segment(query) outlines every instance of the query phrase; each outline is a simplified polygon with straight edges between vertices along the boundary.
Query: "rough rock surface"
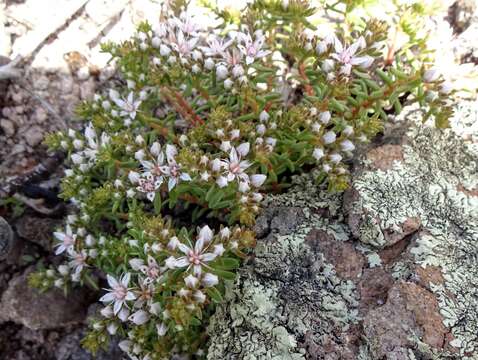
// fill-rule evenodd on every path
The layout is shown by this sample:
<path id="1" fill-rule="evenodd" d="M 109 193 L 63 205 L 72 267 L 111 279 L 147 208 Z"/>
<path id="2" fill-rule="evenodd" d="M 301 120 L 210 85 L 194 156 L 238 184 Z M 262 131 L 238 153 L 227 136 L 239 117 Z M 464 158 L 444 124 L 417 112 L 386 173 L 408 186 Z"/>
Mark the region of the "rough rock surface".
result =
<path id="1" fill-rule="evenodd" d="M 124 353 L 119 349 L 117 341 L 111 341 L 107 350 L 105 351 L 101 350 L 94 356 L 81 347 L 80 343 L 86 333 L 81 328 L 64 337 L 61 341 L 60 341 L 55 349 L 55 360 L 122 360 L 124 357 Z"/>
<path id="2" fill-rule="evenodd" d="M 2 217 L 0 217 L 0 259 L 3 259 L 9 252 L 11 247 L 14 240 L 14 235 L 13 231 L 7 221 Z"/>
<path id="3" fill-rule="evenodd" d="M 0 304 L 0 322 L 12 321 L 23 325 L 32 330 L 56 328 L 63 327 L 74 324 L 82 323 L 86 317 L 87 307 L 91 300 L 91 291 L 81 290 L 72 290 L 72 292 L 67 298 L 60 290 L 54 290 L 43 293 L 42 294 L 28 285 L 28 274 L 32 271 L 29 268 L 26 272 L 10 281 L 7 290 L 3 293 Z"/>
<path id="4" fill-rule="evenodd" d="M 328 254 L 350 255 L 356 250 L 335 244 L 333 249 L 328 237 L 339 238 L 347 245 L 348 234 L 343 226 L 320 216 L 321 209 L 328 207 L 332 214 L 338 214 L 340 197 L 317 191 L 312 193 L 302 190 L 311 188 L 310 178 L 300 178 L 306 182 L 287 194 L 268 199 L 274 205 L 263 215 L 275 217 L 270 222 L 269 234 L 259 241 L 252 263 L 241 270 L 236 284 L 228 287 L 226 298 L 228 306 L 220 306 L 208 329 L 213 337 L 207 359 L 305 359 L 307 354 L 316 354 L 314 358 L 320 358 L 318 354 L 327 353 L 352 359 L 357 351 L 356 344 L 355 325 L 358 321 L 358 305 L 356 289 L 352 281 L 339 279 L 333 266 L 321 252 L 322 248 Z M 285 209 L 293 204 L 297 208 L 301 208 L 303 216 L 291 221 L 290 212 Z M 354 278 L 361 269 L 361 262 L 357 261 L 360 266 L 341 269 L 344 275 Z M 286 223 L 288 231 L 284 231 L 282 224 Z"/>
<path id="5" fill-rule="evenodd" d="M 408 131 L 405 139 L 385 138 L 379 146 L 363 154 L 356 166 L 350 191 L 343 196 L 331 195 L 314 186 L 310 175 L 296 178 L 294 187 L 286 194 L 268 198 L 270 205 L 259 220 L 257 231 L 262 235 L 252 261 L 240 271 L 240 279 L 227 287 L 226 303 L 219 308 L 208 329 L 211 336 L 208 359 L 390 359 L 476 359 L 478 355 L 478 316 L 476 259 L 478 248 L 478 147 L 472 139 L 459 136 L 452 130 L 439 131 L 418 123 L 411 112 L 405 111 Z M 303 216 L 292 218 L 292 209 L 301 209 Z M 278 226 L 287 222 L 286 231 Z"/>

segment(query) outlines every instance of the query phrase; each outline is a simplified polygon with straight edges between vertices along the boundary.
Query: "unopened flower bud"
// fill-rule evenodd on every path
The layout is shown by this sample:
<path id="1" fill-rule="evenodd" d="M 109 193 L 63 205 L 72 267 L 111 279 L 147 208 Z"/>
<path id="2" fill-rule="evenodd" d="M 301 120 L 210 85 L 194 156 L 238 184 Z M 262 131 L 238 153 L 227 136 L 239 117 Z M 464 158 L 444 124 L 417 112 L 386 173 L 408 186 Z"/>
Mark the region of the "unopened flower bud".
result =
<path id="1" fill-rule="evenodd" d="M 319 148 L 315 148 L 312 155 L 313 155 L 313 156 L 316 160 L 320 160 L 324 155 L 323 149 Z"/>
<path id="2" fill-rule="evenodd" d="M 321 112 L 319 116 L 319 120 L 324 124 L 328 124 L 331 118 L 331 115 L 329 111 L 324 111 L 326 112 Z"/>
<path id="3" fill-rule="evenodd" d="M 354 144 L 349 140 L 345 140 L 340 143 L 340 144 L 343 151 L 353 151 L 355 148 Z"/>
<path id="4" fill-rule="evenodd" d="M 215 64 L 213 59 L 209 58 L 207 58 L 204 64 L 205 68 L 208 70 L 212 70 L 214 68 Z"/>
<path id="5" fill-rule="evenodd" d="M 161 41 L 159 37 L 153 37 L 151 43 L 152 41 L 152 46 L 156 48 L 159 48 L 161 44 Z"/>
<path id="6" fill-rule="evenodd" d="M 342 160 L 342 156 L 341 155 L 337 153 L 334 153 L 329 156 L 331 161 L 334 163 L 338 163 Z"/>
<path id="7" fill-rule="evenodd" d="M 227 78 L 228 72 L 227 67 L 221 64 L 216 67 L 216 75 L 219 80 L 221 80 Z"/>
<path id="8" fill-rule="evenodd" d="M 141 150 L 136 151 L 134 155 L 135 159 L 138 160 L 143 160 L 145 156 L 145 154 L 144 150 L 141 149 Z"/>
<path id="9" fill-rule="evenodd" d="M 336 135 L 333 131 L 329 131 L 323 135 L 323 140 L 325 144 L 330 144 L 336 141 Z"/>
<path id="10" fill-rule="evenodd" d="M 160 47 L 160 52 L 161 56 L 168 57 L 171 51 L 171 50 L 167 45 L 161 44 Z"/>
<path id="11" fill-rule="evenodd" d="M 217 185 L 221 188 L 226 187 L 228 183 L 226 177 L 222 176 L 220 176 L 216 181 Z"/>
<path id="12" fill-rule="evenodd" d="M 137 184 L 139 182 L 140 178 L 140 174 L 136 172 L 132 171 L 131 170 L 128 174 L 128 178 L 131 183 L 133 184 Z"/>
<path id="13" fill-rule="evenodd" d="M 216 285 L 219 283 L 218 276 L 214 274 L 209 273 L 205 273 L 201 281 L 204 286 L 207 287 L 211 287 Z"/>

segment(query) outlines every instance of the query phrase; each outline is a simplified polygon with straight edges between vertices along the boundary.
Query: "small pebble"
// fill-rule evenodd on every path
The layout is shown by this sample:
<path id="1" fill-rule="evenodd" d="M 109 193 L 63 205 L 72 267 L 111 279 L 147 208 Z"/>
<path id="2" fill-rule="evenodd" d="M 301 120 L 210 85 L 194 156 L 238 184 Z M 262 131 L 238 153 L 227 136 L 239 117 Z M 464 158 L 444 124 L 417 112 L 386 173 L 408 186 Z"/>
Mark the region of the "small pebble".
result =
<path id="1" fill-rule="evenodd" d="M 43 107 L 37 107 L 34 113 L 34 118 L 35 118 L 37 122 L 41 123 L 45 121 L 48 117 L 48 115 L 46 111 Z"/>
<path id="2" fill-rule="evenodd" d="M 34 126 L 30 128 L 29 128 L 24 135 L 26 141 L 29 146 L 34 147 L 38 145 L 43 139 L 43 134 L 42 129 L 38 126 Z"/>
<path id="3" fill-rule="evenodd" d="M 0 126 L 4 132 L 7 136 L 11 136 L 15 134 L 15 128 L 14 124 L 11 120 L 7 119 L 1 119 L 0 122 Z"/>
<path id="4" fill-rule="evenodd" d="M 43 75 L 34 81 L 34 85 L 35 89 L 41 90 L 45 90 L 47 89 L 49 84 L 49 78 Z"/>
<path id="5" fill-rule="evenodd" d="M 77 72 L 77 76 L 80 81 L 84 81 L 90 78 L 90 72 L 88 66 L 82 66 Z"/>

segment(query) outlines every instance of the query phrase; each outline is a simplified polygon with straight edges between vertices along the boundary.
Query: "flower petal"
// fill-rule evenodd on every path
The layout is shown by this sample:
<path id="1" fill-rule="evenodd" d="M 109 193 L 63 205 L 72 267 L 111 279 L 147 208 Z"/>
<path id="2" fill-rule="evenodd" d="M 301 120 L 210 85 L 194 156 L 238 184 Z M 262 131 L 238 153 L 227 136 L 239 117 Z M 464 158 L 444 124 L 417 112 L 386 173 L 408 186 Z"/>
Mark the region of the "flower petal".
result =
<path id="1" fill-rule="evenodd" d="M 110 302 L 114 300 L 115 298 L 114 294 L 111 292 L 108 293 L 102 296 L 99 300 L 101 302 Z"/>
<path id="2" fill-rule="evenodd" d="M 119 282 L 112 276 L 108 274 L 107 275 L 107 279 L 108 283 L 111 288 L 117 287 L 119 286 Z"/>

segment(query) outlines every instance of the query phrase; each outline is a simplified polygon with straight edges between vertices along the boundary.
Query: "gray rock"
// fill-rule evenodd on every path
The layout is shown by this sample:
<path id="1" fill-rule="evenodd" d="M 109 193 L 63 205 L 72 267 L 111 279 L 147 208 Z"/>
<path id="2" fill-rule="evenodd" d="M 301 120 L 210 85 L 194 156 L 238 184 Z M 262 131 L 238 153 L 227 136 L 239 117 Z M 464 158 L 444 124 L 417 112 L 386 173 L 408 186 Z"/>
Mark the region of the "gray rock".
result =
<path id="1" fill-rule="evenodd" d="M 24 135 L 26 141 L 29 146 L 34 147 L 41 143 L 43 139 L 44 135 L 43 134 L 43 130 L 38 126 L 33 126 L 26 131 Z"/>
<path id="2" fill-rule="evenodd" d="M 0 119 L 0 126 L 5 134 L 7 136 L 11 136 L 15 134 L 15 128 L 14 124 L 11 120 L 7 119 Z"/>
<path id="3" fill-rule="evenodd" d="M 14 243 L 14 235 L 13 231 L 7 221 L 2 217 L 0 217 L 0 260 L 3 259 L 8 256 L 9 253 L 13 247 Z"/>
<path id="4" fill-rule="evenodd" d="M 28 275 L 34 270 L 29 268 L 22 274 L 17 276 L 10 281 L 7 289 L 2 295 L 0 306 L 0 322 L 5 321 L 12 321 L 16 323 L 21 324 L 33 330 L 57 328 L 80 323 L 84 321 L 87 311 L 87 307 L 91 299 L 92 294 L 85 289 L 73 289 L 67 297 L 64 296 L 63 292 L 57 289 L 42 293 L 28 285 Z"/>
<path id="5" fill-rule="evenodd" d="M 297 207 L 283 206 L 272 206 L 265 209 L 261 215 L 257 220 L 254 229 L 258 238 L 261 238 L 272 232 L 282 234 L 287 234 L 292 229 L 302 222 L 303 214 L 301 208 Z"/>
<path id="6" fill-rule="evenodd" d="M 120 360 L 124 358 L 124 353 L 119 348 L 117 339 L 112 339 L 107 350 L 105 351 L 101 350 L 94 356 L 81 347 L 81 341 L 86 332 L 82 328 L 64 337 L 57 345 L 54 356 L 56 360 Z"/>
<path id="7" fill-rule="evenodd" d="M 18 235 L 24 239 L 39 245 L 48 251 L 52 251 L 53 231 L 63 221 L 55 219 L 35 216 L 27 214 L 18 219 L 15 223 L 15 228 Z"/>

